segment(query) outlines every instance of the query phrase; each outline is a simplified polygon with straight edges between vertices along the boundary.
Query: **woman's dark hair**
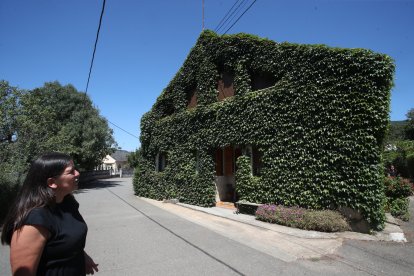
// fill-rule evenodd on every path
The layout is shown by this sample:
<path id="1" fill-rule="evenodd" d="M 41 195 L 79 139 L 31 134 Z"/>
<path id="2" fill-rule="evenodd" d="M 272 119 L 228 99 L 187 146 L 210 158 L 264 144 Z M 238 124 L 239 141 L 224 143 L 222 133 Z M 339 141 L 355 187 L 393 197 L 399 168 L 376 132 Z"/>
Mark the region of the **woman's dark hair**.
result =
<path id="1" fill-rule="evenodd" d="M 21 228 L 29 212 L 33 209 L 38 207 L 51 206 L 55 205 L 55 198 L 54 193 L 51 188 L 48 187 L 47 182 L 48 178 L 59 176 L 70 163 L 72 159 L 70 156 L 62 153 L 53 152 L 42 155 L 32 163 L 17 197 L 14 203 L 11 207 L 4 223 L 1 238 L 1 243 L 10 245 L 12 235 L 14 231 Z"/>

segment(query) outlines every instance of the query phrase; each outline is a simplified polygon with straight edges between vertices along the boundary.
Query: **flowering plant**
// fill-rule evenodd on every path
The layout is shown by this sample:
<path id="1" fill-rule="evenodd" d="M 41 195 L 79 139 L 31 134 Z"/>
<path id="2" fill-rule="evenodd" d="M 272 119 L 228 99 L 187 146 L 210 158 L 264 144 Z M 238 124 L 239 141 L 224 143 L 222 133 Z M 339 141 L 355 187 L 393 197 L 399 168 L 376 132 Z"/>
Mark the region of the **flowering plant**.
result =
<path id="1" fill-rule="evenodd" d="M 328 232 L 345 231 L 351 229 L 344 217 L 338 212 L 330 210 L 310 210 L 298 207 L 287 207 L 280 205 L 267 204 L 265 205 L 259 206 L 256 212 L 256 219 L 271 223 L 274 223 L 307 230 L 314 230 Z"/>

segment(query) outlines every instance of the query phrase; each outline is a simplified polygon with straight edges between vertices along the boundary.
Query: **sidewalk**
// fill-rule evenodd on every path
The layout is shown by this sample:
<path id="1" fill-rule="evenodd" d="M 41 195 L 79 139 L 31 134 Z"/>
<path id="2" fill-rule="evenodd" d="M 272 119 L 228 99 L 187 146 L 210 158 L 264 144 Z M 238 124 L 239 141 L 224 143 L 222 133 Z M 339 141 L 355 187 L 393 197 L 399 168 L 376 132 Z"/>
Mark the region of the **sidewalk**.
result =
<path id="1" fill-rule="evenodd" d="M 188 219 L 188 216 L 195 215 L 192 212 L 200 212 L 234 221 L 278 233 L 294 237 L 308 239 L 347 239 L 371 241 L 382 241 L 403 242 L 407 241 L 399 224 L 390 214 L 386 214 L 385 230 L 371 234 L 366 234 L 348 231 L 344 232 L 329 233 L 323 232 L 304 230 L 264 222 L 256 220 L 254 216 L 244 214 L 236 213 L 235 210 L 219 207 L 206 208 L 182 203 L 163 202 L 145 198 L 139 198 L 153 205 L 171 212 Z M 184 212 L 185 209 L 189 210 L 190 212 Z M 186 216 L 181 215 L 185 213 Z"/>

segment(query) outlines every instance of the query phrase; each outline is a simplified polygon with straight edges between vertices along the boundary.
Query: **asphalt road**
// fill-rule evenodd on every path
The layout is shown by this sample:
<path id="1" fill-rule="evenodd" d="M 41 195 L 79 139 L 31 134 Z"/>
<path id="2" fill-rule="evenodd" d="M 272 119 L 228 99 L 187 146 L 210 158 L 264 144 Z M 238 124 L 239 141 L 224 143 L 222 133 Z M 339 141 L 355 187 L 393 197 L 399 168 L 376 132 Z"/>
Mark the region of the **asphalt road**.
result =
<path id="1" fill-rule="evenodd" d="M 89 227 L 86 250 L 99 265 L 99 275 L 352 275 L 413 275 L 414 267 L 414 243 L 394 243 L 346 240 L 334 252 L 317 258 L 297 259 L 290 262 L 255 249 L 245 232 L 242 239 L 236 239 L 233 234 L 227 236 L 223 230 L 220 234 L 210 228 L 200 225 L 150 204 L 134 196 L 132 190 L 131 177 L 122 179 L 111 179 L 99 182 L 79 190 L 75 196 L 81 205 L 81 212 Z M 8 247 L 0 246 L 0 275 L 10 275 Z M 234 228 L 234 224 L 222 222 L 222 231 L 225 227 Z M 253 240 L 258 241 L 256 233 L 249 232 Z M 274 239 L 275 243 L 286 241 Z"/>

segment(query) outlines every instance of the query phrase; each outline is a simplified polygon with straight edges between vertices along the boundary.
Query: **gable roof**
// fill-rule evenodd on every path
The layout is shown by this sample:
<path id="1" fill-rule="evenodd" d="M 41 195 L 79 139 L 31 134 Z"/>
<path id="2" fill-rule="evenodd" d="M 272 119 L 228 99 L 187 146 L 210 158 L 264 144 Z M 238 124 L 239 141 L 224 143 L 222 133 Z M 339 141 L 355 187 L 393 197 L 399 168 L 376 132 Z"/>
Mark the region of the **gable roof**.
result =
<path id="1" fill-rule="evenodd" d="M 119 162 L 127 161 L 127 156 L 128 156 L 130 152 L 129 152 L 125 150 L 117 150 L 109 156 L 113 157 L 112 158 Z"/>
<path id="2" fill-rule="evenodd" d="M 218 35 L 211 30 L 203 31 L 181 67 L 174 77 L 158 97 L 150 112 L 154 119 L 158 120 L 186 110 L 191 97 L 191 93 L 195 91 L 197 98 L 197 105 L 208 105 L 217 101 L 217 81 L 224 72 L 234 74 L 235 94 L 241 95 L 250 90 L 252 84 L 248 82 L 243 82 L 244 75 L 254 74 L 258 75 L 269 74 L 274 80 L 275 85 L 286 88 L 286 84 L 297 87 L 309 85 L 309 80 L 314 85 L 338 83 L 338 76 L 352 80 L 357 75 L 364 75 L 364 70 L 370 70 L 377 74 L 380 70 L 376 69 L 381 60 L 386 65 L 392 63 L 391 58 L 381 54 L 377 54 L 370 50 L 360 49 L 333 48 L 323 44 L 313 45 L 299 44 L 284 42 L 280 43 L 253 35 L 243 33 L 232 35 Z M 354 62 L 357 66 L 350 62 L 350 59 Z M 382 81 L 376 85 L 382 85 Z"/>
<path id="3" fill-rule="evenodd" d="M 103 159 L 103 163 L 106 164 L 112 164 L 116 163 L 116 160 L 109 155 L 105 155 L 107 156 Z"/>

